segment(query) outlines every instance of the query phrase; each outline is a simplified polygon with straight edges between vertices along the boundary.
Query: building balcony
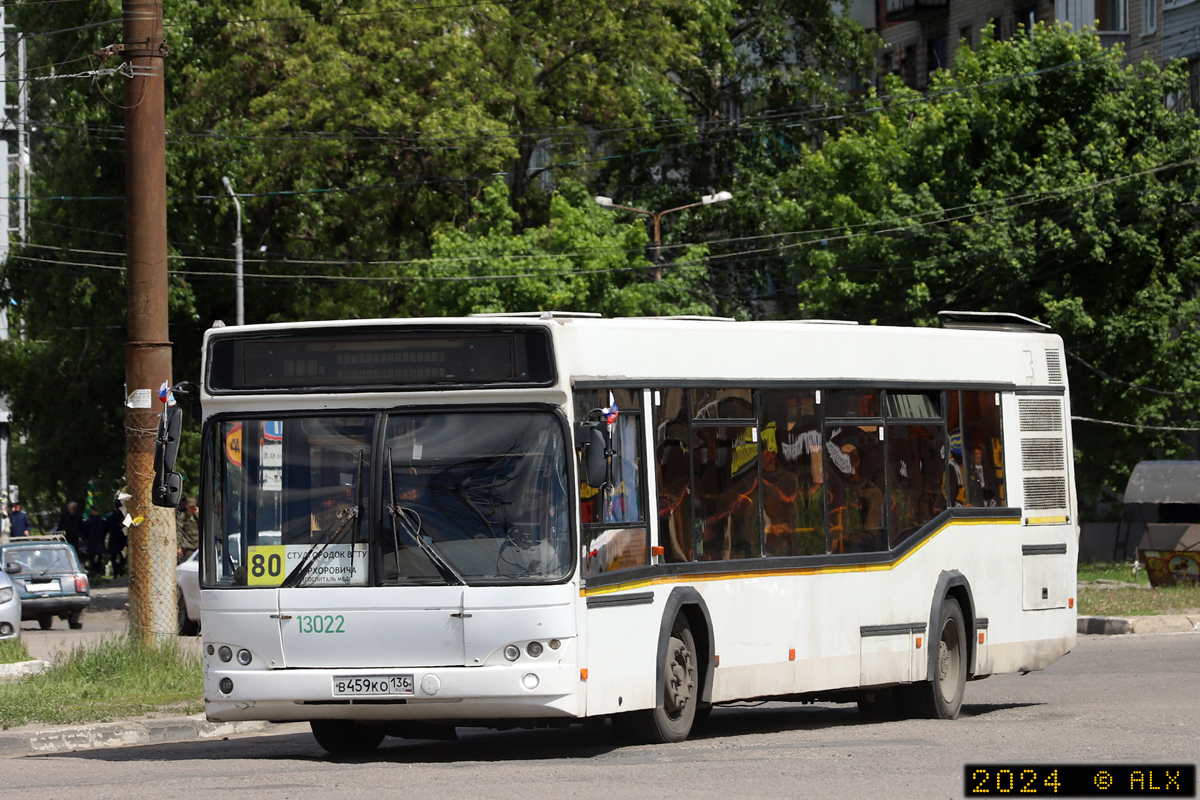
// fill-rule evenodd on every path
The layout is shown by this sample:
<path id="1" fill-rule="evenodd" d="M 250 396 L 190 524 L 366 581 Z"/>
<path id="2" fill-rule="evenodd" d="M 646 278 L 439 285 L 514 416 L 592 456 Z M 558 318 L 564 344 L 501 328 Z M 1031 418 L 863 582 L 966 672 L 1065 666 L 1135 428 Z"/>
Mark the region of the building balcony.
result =
<path id="1" fill-rule="evenodd" d="M 1097 31 L 1097 35 L 1099 39 L 1101 46 L 1105 48 L 1110 48 L 1118 44 L 1124 45 L 1127 52 L 1130 42 L 1130 35 L 1128 31 Z"/>
<path id="2" fill-rule="evenodd" d="M 949 5 L 949 0 L 887 0 L 886 9 L 886 20 L 890 22 L 920 20 L 932 15 L 946 12 Z"/>

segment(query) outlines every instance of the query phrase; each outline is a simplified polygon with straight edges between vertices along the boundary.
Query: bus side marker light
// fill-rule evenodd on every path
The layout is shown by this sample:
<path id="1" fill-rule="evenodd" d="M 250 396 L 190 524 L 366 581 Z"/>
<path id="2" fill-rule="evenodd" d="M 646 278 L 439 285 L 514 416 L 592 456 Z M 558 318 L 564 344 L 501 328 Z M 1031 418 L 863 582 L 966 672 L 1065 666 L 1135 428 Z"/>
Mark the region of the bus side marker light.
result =
<path id="1" fill-rule="evenodd" d="M 581 668 L 580 673 L 580 680 L 586 682 L 588 679 L 588 668 Z"/>
<path id="2" fill-rule="evenodd" d="M 916 636 L 916 648 L 919 649 L 922 647 L 922 637 L 918 636 L 917 638 Z"/>
<path id="3" fill-rule="evenodd" d="M 653 556 L 661 556 L 665 555 L 665 546 L 652 546 L 651 551 Z"/>
<path id="4" fill-rule="evenodd" d="M 714 658 L 714 666 L 719 667 L 720 659 L 719 655 L 715 655 Z"/>
<path id="5" fill-rule="evenodd" d="M 561 643 L 559 639 L 551 639 L 548 644 L 552 650 L 557 650 L 561 647 Z"/>
<path id="6" fill-rule="evenodd" d="M 795 661 L 796 656 L 796 652 L 794 648 L 790 649 L 789 650 L 789 661 Z"/>
<path id="7" fill-rule="evenodd" d="M 979 632 L 978 637 L 979 644 L 984 644 L 985 636 L 984 632 L 980 631 L 982 632 Z"/>
<path id="8" fill-rule="evenodd" d="M 1074 597 L 1070 598 L 1069 599 L 1068 607 L 1070 608 L 1074 608 Z"/>

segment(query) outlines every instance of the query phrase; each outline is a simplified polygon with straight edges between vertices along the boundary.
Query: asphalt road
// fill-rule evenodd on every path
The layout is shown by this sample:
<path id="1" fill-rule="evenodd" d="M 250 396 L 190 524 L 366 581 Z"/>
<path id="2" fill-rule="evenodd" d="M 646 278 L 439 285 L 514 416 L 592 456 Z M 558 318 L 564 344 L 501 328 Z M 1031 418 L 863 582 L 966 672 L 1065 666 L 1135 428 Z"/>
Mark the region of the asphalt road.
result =
<path id="1" fill-rule="evenodd" d="M 492 731 L 462 728 L 458 742 L 389 740 L 369 759 L 336 759 L 323 754 L 302 724 L 285 726 L 275 734 L 6 760 L 0 773 L 0 796 L 23 798 L 205 798 L 224 796 L 270 798 L 527 798 L 531 797 L 626 798 L 868 797 L 891 798 L 962 797 L 964 763 L 1030 761 L 1195 763 L 1200 756 L 1200 726 L 1195 725 L 1200 668 L 1200 633 L 1081 637 L 1076 651 L 1044 671 L 1023 676 L 1005 675 L 970 684 L 961 718 L 951 723 L 925 720 L 865 723 L 851 706 L 770 704 L 756 708 L 720 708 L 694 738 L 678 745 L 622 746 L 606 731 Z"/>

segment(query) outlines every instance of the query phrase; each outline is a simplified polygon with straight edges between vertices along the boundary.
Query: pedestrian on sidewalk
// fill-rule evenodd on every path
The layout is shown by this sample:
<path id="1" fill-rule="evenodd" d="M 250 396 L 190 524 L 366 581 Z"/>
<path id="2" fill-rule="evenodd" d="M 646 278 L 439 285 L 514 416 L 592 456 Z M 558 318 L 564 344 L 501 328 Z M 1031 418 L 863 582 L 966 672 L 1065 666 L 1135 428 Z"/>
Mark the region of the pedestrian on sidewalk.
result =
<path id="1" fill-rule="evenodd" d="M 20 502 L 14 502 L 11 506 L 10 521 L 12 538 L 29 536 L 31 528 L 30 520 L 27 513 L 23 511 Z"/>
<path id="2" fill-rule="evenodd" d="M 108 553 L 114 578 L 126 574 L 126 564 L 124 551 L 127 544 L 127 536 L 124 529 L 124 514 L 120 501 L 114 501 L 113 510 L 106 518 L 106 527 L 108 539 Z"/>
<path id="3" fill-rule="evenodd" d="M 92 506 L 89 511 L 89 516 L 84 523 L 87 545 L 87 570 L 94 576 L 101 576 L 105 573 L 106 539 L 107 530 L 105 521 L 97 507 Z"/>
<path id="4" fill-rule="evenodd" d="M 177 543 L 177 558 L 179 564 L 187 560 L 198 547 L 199 543 L 199 530 L 198 505 L 196 497 L 187 497 L 182 510 L 177 515 L 176 521 Z"/>
<path id="5" fill-rule="evenodd" d="M 78 502 L 69 500 L 65 509 L 60 516 L 56 524 L 55 529 L 62 534 L 68 543 L 72 545 L 78 553 L 82 552 L 83 538 L 83 519 L 78 509 Z"/>

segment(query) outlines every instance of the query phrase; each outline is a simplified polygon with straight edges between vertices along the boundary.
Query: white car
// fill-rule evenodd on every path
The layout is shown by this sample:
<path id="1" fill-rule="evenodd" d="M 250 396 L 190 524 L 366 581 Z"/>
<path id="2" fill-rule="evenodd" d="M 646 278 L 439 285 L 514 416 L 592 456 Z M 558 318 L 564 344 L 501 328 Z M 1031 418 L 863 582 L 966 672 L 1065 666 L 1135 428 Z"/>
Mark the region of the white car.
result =
<path id="1" fill-rule="evenodd" d="M 178 631 L 180 635 L 194 636 L 199 633 L 201 600 L 198 571 L 199 569 L 198 556 L 200 552 L 196 551 L 186 560 L 177 566 L 177 585 Z"/>
<path id="2" fill-rule="evenodd" d="M 20 596 L 6 571 L 0 571 L 0 640 L 18 638 L 20 634 L 21 610 Z"/>

